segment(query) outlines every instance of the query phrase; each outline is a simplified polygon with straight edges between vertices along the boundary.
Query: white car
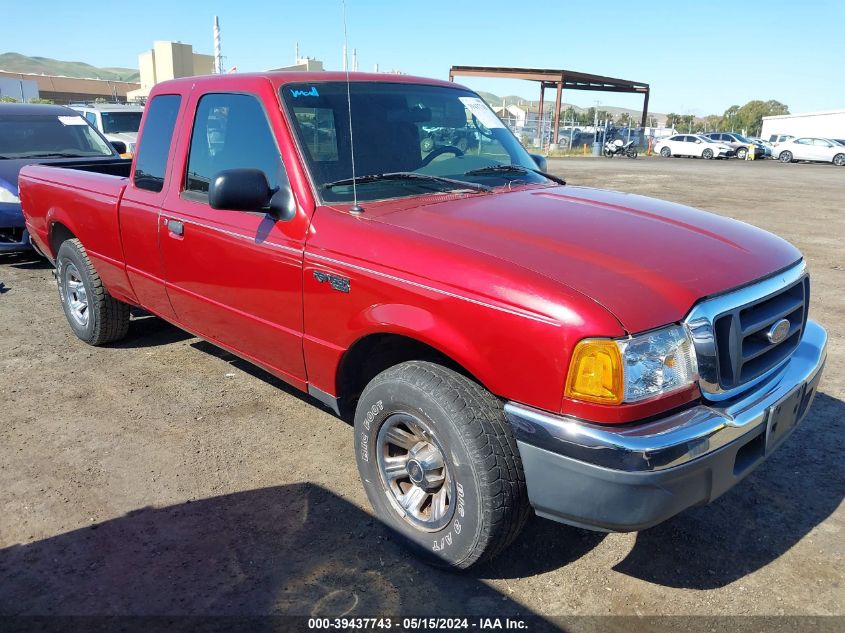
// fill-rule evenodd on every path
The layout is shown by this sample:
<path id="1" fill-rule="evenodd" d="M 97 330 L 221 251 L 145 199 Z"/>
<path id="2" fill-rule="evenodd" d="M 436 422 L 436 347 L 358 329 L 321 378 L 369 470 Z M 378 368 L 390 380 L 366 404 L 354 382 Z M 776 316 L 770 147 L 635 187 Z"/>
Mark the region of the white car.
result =
<path id="1" fill-rule="evenodd" d="M 83 115 L 90 124 L 101 132 L 110 141 L 119 141 L 126 145 L 125 157 L 134 154 L 141 118 L 145 107 L 139 105 L 119 104 L 96 104 L 72 104 L 70 107 Z"/>
<path id="2" fill-rule="evenodd" d="M 834 140 L 815 137 L 802 137 L 779 144 L 775 149 L 777 158 L 784 163 L 800 161 L 830 162 L 838 166 L 845 166 L 845 147 Z"/>
<path id="3" fill-rule="evenodd" d="M 726 158 L 731 156 L 735 153 L 730 146 L 712 140 L 702 135 L 688 134 L 678 134 L 662 140 L 656 144 L 654 151 L 666 158 L 674 156 L 689 156 L 707 159 L 720 158 Z"/>

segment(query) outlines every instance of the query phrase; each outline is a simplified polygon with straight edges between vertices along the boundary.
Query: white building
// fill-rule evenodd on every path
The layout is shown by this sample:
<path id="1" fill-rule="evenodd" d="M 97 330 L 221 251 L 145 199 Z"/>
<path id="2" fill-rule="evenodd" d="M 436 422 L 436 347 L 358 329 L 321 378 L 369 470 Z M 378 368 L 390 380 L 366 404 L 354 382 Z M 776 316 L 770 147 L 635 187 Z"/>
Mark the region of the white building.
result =
<path id="1" fill-rule="evenodd" d="M 818 112 L 782 115 L 763 117 L 760 137 L 764 140 L 768 140 L 771 135 L 789 135 L 797 137 L 807 136 L 812 137 L 839 138 L 845 138 L 845 109 Z"/>

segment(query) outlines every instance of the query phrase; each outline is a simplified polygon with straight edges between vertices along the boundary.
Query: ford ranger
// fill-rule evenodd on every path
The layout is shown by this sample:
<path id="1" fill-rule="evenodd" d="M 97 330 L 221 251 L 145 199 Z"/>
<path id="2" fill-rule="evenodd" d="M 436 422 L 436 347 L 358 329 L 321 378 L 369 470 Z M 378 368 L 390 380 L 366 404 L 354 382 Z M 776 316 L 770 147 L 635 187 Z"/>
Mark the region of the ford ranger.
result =
<path id="1" fill-rule="evenodd" d="M 128 335 L 131 305 L 142 308 L 267 370 L 354 422 L 355 459 L 374 513 L 410 546 L 439 564 L 463 568 L 496 555 L 517 537 L 530 512 L 576 526 L 605 531 L 639 531 L 720 496 L 758 467 L 804 419 L 817 389 L 826 355 L 826 330 L 808 318 L 810 279 L 800 252 L 780 238 L 738 221 L 646 197 L 567 185 L 529 155 L 477 94 L 454 83 L 403 76 L 322 72 L 246 74 L 180 79 L 155 85 L 144 115 L 136 155 L 121 174 L 48 166 L 26 166 L 20 174 L 20 197 L 34 245 L 55 263 L 61 305 L 74 334 L 91 345 L 105 345 Z M 477 140 L 470 146 L 422 145 L 421 131 L 435 127 Z"/>

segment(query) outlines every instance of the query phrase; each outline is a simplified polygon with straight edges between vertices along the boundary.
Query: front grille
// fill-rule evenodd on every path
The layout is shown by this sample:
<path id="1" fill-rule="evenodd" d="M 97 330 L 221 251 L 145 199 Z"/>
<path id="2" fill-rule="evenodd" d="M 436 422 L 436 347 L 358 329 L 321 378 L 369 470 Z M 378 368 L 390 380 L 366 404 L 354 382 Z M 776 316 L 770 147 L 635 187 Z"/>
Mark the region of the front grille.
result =
<path id="1" fill-rule="evenodd" d="M 705 398 L 716 401 L 727 400 L 750 388 L 786 360 L 799 344 L 806 324 L 810 285 L 805 263 L 801 262 L 749 285 L 705 299 L 694 306 L 684 320 L 695 348 L 700 387 Z M 789 324 L 775 325 L 784 318 Z M 771 329 L 774 342 L 767 336 Z"/>
<path id="2" fill-rule="evenodd" d="M 24 229 L 22 228 L 0 228 L 0 243 L 21 243 L 23 240 L 23 233 Z"/>
<path id="3" fill-rule="evenodd" d="M 807 318 L 807 310 L 809 303 L 809 278 L 805 276 L 793 284 L 767 296 L 737 307 L 716 317 L 713 322 L 719 387 L 726 390 L 735 388 L 764 374 L 784 361 L 798 346 Z M 772 342 L 767 334 L 783 319 L 789 321 L 788 329 L 782 339 Z"/>

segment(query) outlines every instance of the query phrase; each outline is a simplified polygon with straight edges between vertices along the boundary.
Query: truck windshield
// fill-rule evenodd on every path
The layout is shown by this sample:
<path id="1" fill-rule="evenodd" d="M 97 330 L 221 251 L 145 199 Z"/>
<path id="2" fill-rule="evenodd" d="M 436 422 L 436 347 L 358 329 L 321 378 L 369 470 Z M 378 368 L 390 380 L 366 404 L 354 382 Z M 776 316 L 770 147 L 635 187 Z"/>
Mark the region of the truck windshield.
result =
<path id="1" fill-rule="evenodd" d="M 51 114 L 0 114 L 0 159 L 8 159 L 46 157 L 75 157 L 114 156 L 115 152 L 109 144 L 78 114 L 59 115 Z"/>
<path id="2" fill-rule="evenodd" d="M 537 165 L 496 115 L 477 95 L 462 88 L 406 83 L 350 82 L 348 97 L 346 82 L 284 84 L 281 94 L 312 177 L 323 199 L 327 201 L 349 201 L 353 198 L 351 153 L 354 148 L 356 185 L 359 198 L 365 201 L 461 189 L 461 183 L 469 184 L 468 190 L 483 191 L 491 187 L 515 184 L 552 184 L 550 180 L 537 172 Z M 351 103 L 353 148 L 350 143 L 349 103 Z"/>
<path id="3" fill-rule="evenodd" d="M 139 129 L 142 115 L 142 112 L 101 112 L 103 132 L 107 134 L 128 133 L 137 133 Z"/>

